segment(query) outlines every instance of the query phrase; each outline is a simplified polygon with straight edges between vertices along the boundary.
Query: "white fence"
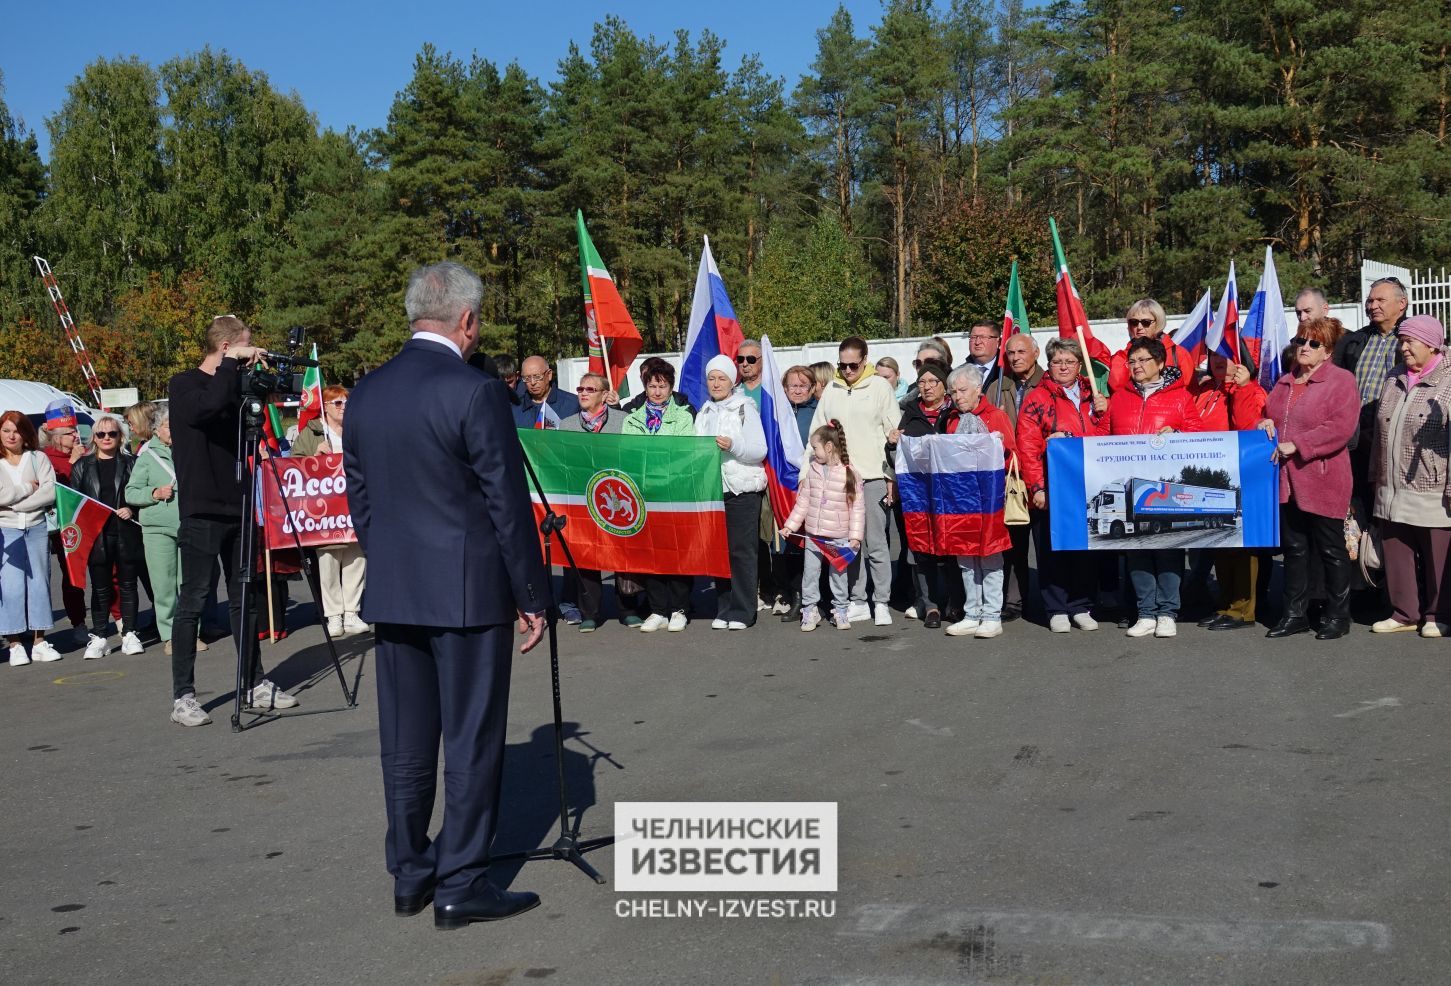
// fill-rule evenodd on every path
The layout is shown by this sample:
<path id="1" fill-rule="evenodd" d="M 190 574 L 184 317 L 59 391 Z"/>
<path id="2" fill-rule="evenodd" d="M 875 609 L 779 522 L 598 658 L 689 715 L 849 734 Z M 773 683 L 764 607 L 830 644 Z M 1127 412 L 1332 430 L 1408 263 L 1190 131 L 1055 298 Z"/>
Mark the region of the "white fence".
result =
<path id="1" fill-rule="evenodd" d="M 1445 267 L 1438 269 L 1412 270 L 1408 289 L 1410 297 L 1410 313 L 1415 314 L 1428 314 L 1434 316 L 1445 326 L 1451 325 L 1451 277 Z"/>

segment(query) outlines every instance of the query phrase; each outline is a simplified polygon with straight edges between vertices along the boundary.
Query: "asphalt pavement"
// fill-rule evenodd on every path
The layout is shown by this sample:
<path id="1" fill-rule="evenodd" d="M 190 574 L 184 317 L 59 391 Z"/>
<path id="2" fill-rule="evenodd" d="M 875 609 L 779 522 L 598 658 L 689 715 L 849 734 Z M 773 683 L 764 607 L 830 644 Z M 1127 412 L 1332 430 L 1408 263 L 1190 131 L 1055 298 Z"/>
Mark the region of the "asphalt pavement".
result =
<path id="1" fill-rule="evenodd" d="M 543 907 L 505 923 L 438 933 L 427 916 L 395 918 L 382 854 L 384 830 L 370 636 L 346 638 L 341 647 L 349 681 L 361 669 L 360 705 L 346 710 L 307 601 L 290 610 L 291 637 L 264 650 L 268 673 L 302 700 L 300 711 L 237 735 L 226 724 L 234 667 L 224 640 L 199 657 L 198 689 L 217 722 L 192 730 L 169 723 L 169 664 L 160 649 L 84 663 L 72 648 L 61 663 L 0 669 L 0 734 L 8 849 L 0 863 L 0 980 L 8 984 L 416 984 L 474 986 L 538 983 L 1013 984 L 1443 984 L 1451 967 L 1447 684 L 1451 641 L 1356 631 L 1341 641 L 1265 640 L 1261 629 L 1209 634 L 1186 623 L 1175 640 L 1129 640 L 1112 627 L 1062 636 L 1016 621 L 996 640 L 953 639 L 909 621 L 806 633 L 768 616 L 748 632 L 713 631 L 699 618 L 685 632 L 645 635 L 612 622 L 590 636 L 561 627 L 562 702 L 570 725 L 565 768 L 583 836 L 609 835 L 616 801 L 837 801 L 841 861 L 832 917 L 619 917 L 612 875 L 614 848 L 589 857 L 612 881 L 600 887 L 561 861 L 495 866 L 497 880 L 542 894 Z M 556 836 L 549 659 L 542 649 L 515 662 L 500 850 L 546 844 Z"/>

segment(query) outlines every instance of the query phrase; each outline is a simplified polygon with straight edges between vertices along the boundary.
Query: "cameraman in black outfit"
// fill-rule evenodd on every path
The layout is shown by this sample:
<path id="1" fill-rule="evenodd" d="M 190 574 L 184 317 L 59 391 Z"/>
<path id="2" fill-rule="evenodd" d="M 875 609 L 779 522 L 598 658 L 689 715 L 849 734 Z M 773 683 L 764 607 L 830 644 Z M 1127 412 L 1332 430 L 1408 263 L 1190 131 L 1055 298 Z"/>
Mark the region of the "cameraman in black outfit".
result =
<path id="1" fill-rule="evenodd" d="M 246 469 L 238 479 L 238 463 L 243 372 L 263 351 L 251 345 L 251 330 L 238 318 L 228 315 L 215 318 L 206 332 L 207 353 L 198 368 L 174 375 L 169 384 L 172 447 L 180 521 L 178 539 L 181 568 L 179 599 L 173 633 L 173 722 L 188 726 L 202 726 L 212 721 L 196 702 L 194 679 L 197 626 L 213 577 L 213 565 L 219 557 L 227 580 L 232 636 L 244 652 L 243 674 L 244 704 L 258 708 L 293 708 L 298 701 L 262 677 L 256 640 L 242 638 L 239 550 Z"/>

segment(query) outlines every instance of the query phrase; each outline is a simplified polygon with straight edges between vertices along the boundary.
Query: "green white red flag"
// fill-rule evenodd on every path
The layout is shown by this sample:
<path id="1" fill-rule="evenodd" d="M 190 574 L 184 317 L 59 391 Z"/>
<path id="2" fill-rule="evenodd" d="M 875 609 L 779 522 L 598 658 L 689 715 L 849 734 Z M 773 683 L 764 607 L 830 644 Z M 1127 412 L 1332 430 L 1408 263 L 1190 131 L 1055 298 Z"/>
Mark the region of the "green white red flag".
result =
<path id="1" fill-rule="evenodd" d="M 720 452 L 713 439 L 692 437 L 634 436 L 546 430 L 521 430 L 517 433 L 552 510 L 568 520 L 565 529 L 575 563 L 583 569 L 666 575 L 704 575 L 726 578 L 730 575 L 720 474 Z M 543 520 L 544 507 L 536 490 L 532 495 L 536 519 Z"/>
<path id="2" fill-rule="evenodd" d="M 95 541 L 114 511 L 103 503 L 58 483 L 56 487 L 56 508 L 58 530 L 63 550 L 64 564 L 73 584 L 79 588 L 85 588 L 88 561 Z"/>
<path id="3" fill-rule="evenodd" d="M 587 232 L 582 212 L 577 209 L 577 231 L 580 257 L 590 372 L 607 376 L 612 388 L 623 397 L 628 395 L 626 377 L 629 367 L 642 348 L 643 341 L 613 280 Z"/>
<path id="4" fill-rule="evenodd" d="M 1060 240 L 1055 220 L 1050 217 L 1049 221 L 1053 240 L 1057 269 L 1056 291 L 1059 338 L 1078 341 L 1081 333 L 1082 344 L 1086 351 L 1083 355 L 1091 364 L 1085 370 L 1091 370 L 1099 382 L 1101 391 L 1106 392 L 1107 375 L 1112 356 L 1107 346 L 1094 336 L 1079 295 L 1072 281 Z"/>
<path id="5" fill-rule="evenodd" d="M 322 384 L 319 366 L 313 365 L 305 370 L 298 414 L 298 425 L 299 433 L 312 419 L 322 417 Z M 318 358 L 317 345 L 313 343 L 311 351 L 311 361 L 316 365 Z"/>

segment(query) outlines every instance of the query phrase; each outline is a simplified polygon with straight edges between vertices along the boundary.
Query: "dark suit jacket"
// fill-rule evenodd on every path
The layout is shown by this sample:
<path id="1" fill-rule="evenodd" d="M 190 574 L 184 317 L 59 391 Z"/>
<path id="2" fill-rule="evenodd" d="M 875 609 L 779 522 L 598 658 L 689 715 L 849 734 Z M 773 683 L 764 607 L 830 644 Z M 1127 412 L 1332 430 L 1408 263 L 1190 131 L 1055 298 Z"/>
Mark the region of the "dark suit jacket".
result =
<path id="1" fill-rule="evenodd" d="M 449 628 L 477 627 L 509 623 L 517 610 L 542 613 L 549 605 L 549 590 L 525 478 L 521 452 L 504 385 L 467 364 L 442 345 L 413 339 L 392 359 L 364 377 L 350 395 L 343 450 L 352 520 L 368 563 L 361 614 L 366 621 Z"/>

